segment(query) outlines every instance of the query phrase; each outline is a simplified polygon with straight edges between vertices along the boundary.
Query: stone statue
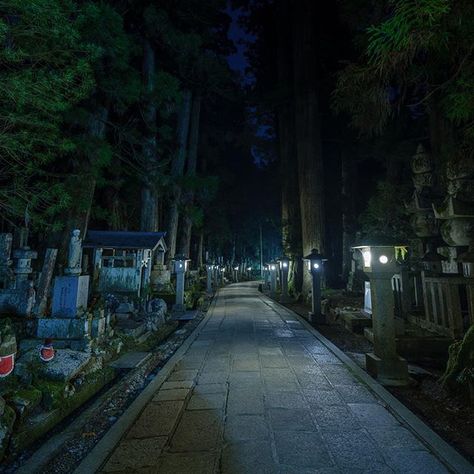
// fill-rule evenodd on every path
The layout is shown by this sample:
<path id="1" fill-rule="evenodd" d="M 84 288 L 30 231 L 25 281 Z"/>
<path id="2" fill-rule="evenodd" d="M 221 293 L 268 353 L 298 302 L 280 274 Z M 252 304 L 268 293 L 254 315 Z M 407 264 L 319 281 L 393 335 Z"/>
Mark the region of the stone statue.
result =
<path id="1" fill-rule="evenodd" d="M 76 229 L 72 231 L 72 235 L 69 246 L 68 259 L 68 264 L 66 269 L 66 273 L 70 275 L 79 275 L 81 272 L 82 241 L 80 237 L 80 229 Z"/>

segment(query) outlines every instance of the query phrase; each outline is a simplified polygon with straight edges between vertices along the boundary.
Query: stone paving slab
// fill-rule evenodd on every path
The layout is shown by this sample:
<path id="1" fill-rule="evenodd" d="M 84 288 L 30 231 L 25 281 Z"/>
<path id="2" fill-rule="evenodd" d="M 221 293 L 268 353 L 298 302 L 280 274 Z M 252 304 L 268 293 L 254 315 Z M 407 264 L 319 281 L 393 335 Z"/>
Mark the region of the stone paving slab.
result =
<path id="1" fill-rule="evenodd" d="M 256 291 L 256 284 L 235 284 L 221 290 L 205 325 L 148 404 L 143 409 L 102 468 L 102 472 L 159 473 L 167 474 L 316 473 L 320 474 L 399 473 L 437 474 L 450 472 L 434 453 L 398 418 L 392 414 L 386 405 L 335 350 L 331 350 L 298 320 L 294 314 L 281 308 Z"/>

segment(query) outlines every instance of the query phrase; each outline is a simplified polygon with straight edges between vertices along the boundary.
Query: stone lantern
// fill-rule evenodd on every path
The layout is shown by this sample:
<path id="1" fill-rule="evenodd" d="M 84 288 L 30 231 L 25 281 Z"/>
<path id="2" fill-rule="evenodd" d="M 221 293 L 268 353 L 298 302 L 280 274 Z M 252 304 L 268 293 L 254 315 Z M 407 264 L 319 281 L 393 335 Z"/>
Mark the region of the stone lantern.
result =
<path id="1" fill-rule="evenodd" d="M 213 275 L 214 265 L 210 263 L 208 263 L 206 264 L 207 276 L 207 292 L 208 294 L 212 294 L 212 279 Z"/>
<path id="2" fill-rule="evenodd" d="M 408 370 L 406 360 L 398 356 L 396 351 L 394 301 L 394 297 L 391 280 L 394 274 L 398 272 L 397 258 L 406 251 L 406 247 L 390 246 L 361 246 L 353 248 L 360 250 L 363 258 L 363 270 L 369 277 L 371 285 L 372 315 L 374 338 L 374 353 L 366 354 L 366 365 L 368 372 L 379 380 L 382 384 L 394 386 L 402 386 L 408 384 Z"/>
<path id="3" fill-rule="evenodd" d="M 235 283 L 239 282 L 239 267 L 237 264 L 234 268 L 233 266 L 234 277 L 234 281 Z"/>
<path id="4" fill-rule="evenodd" d="M 224 286 L 225 282 L 225 266 L 221 266 L 220 269 L 220 275 L 221 285 Z"/>
<path id="5" fill-rule="evenodd" d="M 307 315 L 310 322 L 325 324 L 327 320 L 321 311 L 321 274 L 323 270 L 323 265 L 327 260 L 321 255 L 317 249 L 312 249 L 310 254 L 302 259 L 306 263 L 307 269 L 310 273 L 312 277 L 312 311 Z"/>
<path id="6" fill-rule="evenodd" d="M 273 261 L 268 264 L 268 269 L 270 280 L 270 292 L 272 297 L 275 297 L 277 292 L 277 281 L 278 263 L 274 261 Z"/>
<path id="7" fill-rule="evenodd" d="M 288 282 L 289 268 L 290 260 L 287 256 L 282 256 L 278 261 L 280 269 L 281 281 L 281 288 L 280 303 L 289 303 L 291 300 L 288 293 Z"/>
<path id="8" fill-rule="evenodd" d="M 442 262 L 448 260 L 448 258 L 443 256 L 436 251 L 433 245 L 429 244 L 428 245 L 427 251 L 421 259 L 422 269 L 427 273 L 431 275 L 439 275 L 443 273 Z"/>
<path id="9" fill-rule="evenodd" d="M 178 312 L 185 312 L 186 308 L 184 301 L 185 279 L 185 275 L 190 260 L 183 255 L 176 255 L 172 261 L 174 273 L 176 274 L 176 302 L 173 307 L 173 311 Z"/>
<path id="10" fill-rule="evenodd" d="M 247 277 L 250 281 L 252 274 L 251 276 L 252 268 L 250 265 L 248 268 L 247 266 Z"/>

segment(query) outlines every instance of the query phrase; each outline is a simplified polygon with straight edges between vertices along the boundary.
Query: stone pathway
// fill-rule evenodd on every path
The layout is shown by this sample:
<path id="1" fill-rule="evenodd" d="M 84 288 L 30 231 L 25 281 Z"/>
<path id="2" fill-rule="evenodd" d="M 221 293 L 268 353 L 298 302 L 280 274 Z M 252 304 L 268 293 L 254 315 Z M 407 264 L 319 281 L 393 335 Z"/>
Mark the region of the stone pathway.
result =
<path id="1" fill-rule="evenodd" d="M 351 473 L 414 473 L 433 474 L 449 472 L 439 460 L 405 427 L 395 418 L 361 381 L 355 378 L 344 364 L 300 323 L 297 318 L 260 294 L 253 284 L 236 284 L 222 289 L 207 323 L 168 378 L 132 425 L 103 468 L 102 472 L 185 474 L 225 473 L 229 474 L 256 473 Z"/>

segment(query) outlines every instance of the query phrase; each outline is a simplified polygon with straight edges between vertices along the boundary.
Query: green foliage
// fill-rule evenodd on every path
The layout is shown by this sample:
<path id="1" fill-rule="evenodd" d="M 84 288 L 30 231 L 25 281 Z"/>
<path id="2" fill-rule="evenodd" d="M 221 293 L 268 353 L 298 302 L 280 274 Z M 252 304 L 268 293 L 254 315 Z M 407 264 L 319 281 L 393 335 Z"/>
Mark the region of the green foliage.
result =
<path id="1" fill-rule="evenodd" d="M 69 202 L 65 190 L 59 186 L 55 176 L 48 171 L 47 165 L 58 157 L 62 157 L 74 150 L 74 143 L 63 133 L 62 126 L 64 114 L 90 93 L 94 85 L 91 61 L 97 51 L 92 47 L 82 42 L 74 17 L 77 12 L 73 1 L 39 0 L 32 3 L 19 0 L 0 1 L 0 29 L 5 45 L 0 52 L 0 129 L 0 167 L 2 174 L 0 181 L 0 211 L 9 217 L 16 218 L 23 216 L 27 207 L 30 214 L 41 220 L 40 213 L 50 211 L 50 207 L 61 208 Z"/>
<path id="2" fill-rule="evenodd" d="M 457 341 L 449 347 L 449 357 L 445 372 L 441 380 L 442 384 L 451 391 L 455 393 L 459 393 L 474 395 L 474 325 L 472 325 L 466 333 L 462 341 Z"/>
<path id="3" fill-rule="evenodd" d="M 339 74 L 336 89 L 333 96 L 333 104 L 336 110 L 346 112 L 350 115 L 355 128 L 364 133 L 379 134 L 384 130 L 391 118 L 405 109 L 418 109 L 418 113 L 426 112 L 431 104 L 439 104 L 444 118 L 452 123 L 457 130 L 457 141 L 460 154 L 472 154 L 474 150 L 472 138 L 474 134 L 474 59 L 472 55 L 474 48 L 474 4 L 467 0 L 456 2 L 445 0 L 387 0 L 385 4 L 385 15 L 375 24 L 367 28 L 365 38 L 365 50 L 357 62 L 348 64 Z M 390 101 L 390 91 L 397 97 Z"/>
<path id="4" fill-rule="evenodd" d="M 412 232 L 405 208 L 403 199 L 407 196 L 407 192 L 405 188 L 386 182 L 379 182 L 375 193 L 370 199 L 366 210 L 361 214 L 360 219 L 362 238 L 370 239 L 379 242 L 391 242 L 396 241 L 401 243 L 405 242 Z"/>

